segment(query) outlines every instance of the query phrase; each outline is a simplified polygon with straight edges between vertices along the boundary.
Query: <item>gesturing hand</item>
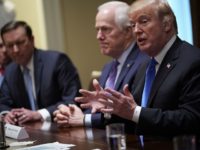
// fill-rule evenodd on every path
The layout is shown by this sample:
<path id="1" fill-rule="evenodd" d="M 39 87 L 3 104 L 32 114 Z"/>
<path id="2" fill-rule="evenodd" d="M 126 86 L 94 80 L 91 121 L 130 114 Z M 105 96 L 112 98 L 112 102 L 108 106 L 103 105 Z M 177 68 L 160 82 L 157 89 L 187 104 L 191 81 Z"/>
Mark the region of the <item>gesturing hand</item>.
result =
<path id="1" fill-rule="evenodd" d="M 106 113 L 111 113 L 119 116 L 123 118 L 131 120 L 134 110 L 137 105 L 133 97 L 128 88 L 128 85 L 125 85 L 123 89 L 124 94 L 121 93 L 116 91 L 109 88 L 104 91 L 103 90 L 100 94 L 102 98 L 99 99 L 99 103 L 100 101 L 103 105 L 107 106 L 106 108 L 102 108 L 101 111 L 101 112 Z"/>
<path id="2" fill-rule="evenodd" d="M 99 92 L 103 90 L 103 89 L 100 85 L 98 81 L 95 78 L 93 81 L 93 85 L 95 89 L 95 91 L 90 91 L 82 89 L 79 90 L 79 91 L 82 95 L 82 97 L 77 97 L 76 96 L 75 101 L 83 104 L 79 105 L 83 108 L 90 108 L 92 109 L 92 113 L 94 113 L 102 108 L 104 108 L 104 105 L 97 100 L 100 98 Z"/>

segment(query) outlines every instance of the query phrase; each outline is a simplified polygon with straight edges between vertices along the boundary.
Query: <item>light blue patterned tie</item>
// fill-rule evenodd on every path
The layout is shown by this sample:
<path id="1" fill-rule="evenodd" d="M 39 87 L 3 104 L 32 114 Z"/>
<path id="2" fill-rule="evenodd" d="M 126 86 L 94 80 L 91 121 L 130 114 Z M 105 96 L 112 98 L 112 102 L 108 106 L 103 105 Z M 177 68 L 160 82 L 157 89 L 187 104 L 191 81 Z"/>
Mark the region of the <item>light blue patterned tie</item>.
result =
<path id="1" fill-rule="evenodd" d="M 151 61 L 148 66 L 146 71 L 145 82 L 145 83 L 142 96 L 142 100 L 141 105 L 142 107 L 146 107 L 147 105 L 151 90 L 152 84 L 155 78 L 156 71 L 156 67 L 155 69 L 157 63 L 155 59 L 153 58 L 152 57 Z M 142 134 L 140 137 L 142 147 L 144 147 L 144 142 Z"/>
<path id="2" fill-rule="evenodd" d="M 23 72 L 25 84 L 29 99 L 31 107 L 32 110 L 36 110 L 35 99 L 33 94 L 33 90 L 32 81 L 29 71 L 29 69 L 25 67 L 24 68 Z"/>

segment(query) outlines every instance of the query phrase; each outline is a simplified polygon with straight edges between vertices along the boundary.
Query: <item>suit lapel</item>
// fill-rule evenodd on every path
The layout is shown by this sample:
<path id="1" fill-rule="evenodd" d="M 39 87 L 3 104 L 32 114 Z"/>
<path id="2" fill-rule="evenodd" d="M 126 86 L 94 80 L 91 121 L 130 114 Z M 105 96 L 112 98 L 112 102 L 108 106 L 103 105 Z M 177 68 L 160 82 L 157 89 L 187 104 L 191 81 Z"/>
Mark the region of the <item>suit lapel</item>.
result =
<path id="1" fill-rule="evenodd" d="M 180 41 L 177 37 L 177 40 L 175 42 L 169 50 L 163 60 L 156 75 L 154 82 L 152 86 L 151 93 L 147 106 L 151 105 L 151 104 L 153 101 L 154 97 L 156 94 L 158 90 L 164 81 L 167 77 L 170 71 L 175 67 L 177 60 L 179 56 L 179 50 L 178 48 Z"/>
<path id="2" fill-rule="evenodd" d="M 113 61 L 111 61 L 111 62 L 107 64 L 104 68 L 102 72 L 102 74 L 100 78 L 100 82 L 99 80 L 101 86 L 104 88 L 105 88 L 105 86 L 107 79 L 109 75 L 109 73 L 111 70 L 112 65 Z"/>
<path id="3" fill-rule="evenodd" d="M 36 98 L 37 100 L 40 89 L 42 81 L 41 80 L 42 74 L 43 64 L 39 54 L 39 51 L 37 50 L 35 50 L 34 55 L 34 69 L 35 83 Z"/>
<path id="4" fill-rule="evenodd" d="M 128 74 L 128 73 L 130 69 L 134 63 L 134 60 L 127 60 L 123 66 L 119 76 L 116 83 L 115 88 L 115 90 L 119 90 L 124 80 L 128 80 L 129 79 L 124 77 Z"/>
<path id="5" fill-rule="evenodd" d="M 127 82 L 131 79 L 129 78 L 128 77 L 128 73 L 130 69 L 131 69 L 135 62 L 135 58 L 136 59 L 139 52 L 137 49 L 138 49 L 137 45 L 135 43 L 135 45 L 132 49 L 125 62 L 120 73 L 115 86 L 115 90 L 121 90 L 119 89 L 124 87 L 120 86 L 124 84 L 122 83 L 129 83 Z M 132 77 L 132 74 L 131 75 Z"/>

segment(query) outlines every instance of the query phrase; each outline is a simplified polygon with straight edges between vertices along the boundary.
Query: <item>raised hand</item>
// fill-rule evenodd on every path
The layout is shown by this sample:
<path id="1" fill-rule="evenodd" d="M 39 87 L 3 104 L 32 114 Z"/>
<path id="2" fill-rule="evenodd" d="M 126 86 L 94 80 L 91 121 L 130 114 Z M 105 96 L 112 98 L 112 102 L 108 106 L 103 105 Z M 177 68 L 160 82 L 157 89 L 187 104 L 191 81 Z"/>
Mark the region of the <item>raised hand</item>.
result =
<path id="1" fill-rule="evenodd" d="M 99 99 L 99 103 L 100 101 L 103 105 L 107 106 L 106 108 L 102 108 L 100 111 L 104 113 L 109 113 L 117 115 L 123 118 L 131 120 L 133 115 L 134 110 L 137 105 L 133 97 L 128 88 L 128 85 L 125 85 L 123 89 L 124 94 L 121 93 L 116 91 L 109 88 L 104 91 L 103 90 L 100 94 L 102 98 Z"/>
<path id="2" fill-rule="evenodd" d="M 104 108 L 104 105 L 102 103 L 98 102 L 98 100 L 100 97 L 99 92 L 103 90 L 103 89 L 100 85 L 98 81 L 95 78 L 93 81 L 93 85 L 95 89 L 95 91 L 90 91 L 82 89 L 79 90 L 79 91 L 82 95 L 82 97 L 77 97 L 76 96 L 75 101 L 81 103 L 80 107 L 81 106 L 83 108 L 90 108 L 92 109 L 92 113 L 94 113 L 101 109 L 102 108 Z"/>

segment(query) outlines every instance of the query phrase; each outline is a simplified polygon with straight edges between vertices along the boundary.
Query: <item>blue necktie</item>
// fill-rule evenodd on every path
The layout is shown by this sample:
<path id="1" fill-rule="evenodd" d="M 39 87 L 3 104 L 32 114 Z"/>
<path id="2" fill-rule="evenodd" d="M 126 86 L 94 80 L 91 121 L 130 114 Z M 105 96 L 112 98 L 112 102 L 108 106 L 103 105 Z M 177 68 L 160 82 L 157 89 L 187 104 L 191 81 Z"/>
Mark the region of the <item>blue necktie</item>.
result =
<path id="1" fill-rule="evenodd" d="M 146 71 L 145 82 L 145 83 L 142 96 L 142 100 L 141 105 L 142 107 L 146 107 L 147 105 L 151 90 L 152 84 L 155 78 L 156 71 L 156 67 L 155 69 L 157 63 L 155 59 L 153 58 L 152 57 L 151 61 L 148 66 Z M 143 137 L 141 134 L 140 139 L 142 147 L 144 147 L 144 144 Z"/>
<path id="2" fill-rule="evenodd" d="M 114 60 L 112 64 L 111 71 L 110 71 L 108 79 L 107 79 L 105 87 L 110 87 L 108 88 L 114 89 L 116 77 L 117 75 L 117 68 L 119 64 L 119 62 L 115 60 Z"/>
<path id="3" fill-rule="evenodd" d="M 32 80 L 30 75 L 28 67 L 27 69 L 25 66 L 23 72 L 25 84 L 29 99 L 31 107 L 32 110 L 36 110 L 35 102 L 36 102 L 34 97 L 33 92 Z"/>
<path id="4" fill-rule="evenodd" d="M 155 67 L 157 63 L 155 59 L 153 57 L 151 61 L 152 62 L 150 62 L 146 71 L 145 82 L 145 83 L 142 96 L 142 100 L 141 105 L 142 107 L 146 107 L 147 105 L 147 104 L 151 90 L 152 84 L 154 80 L 156 71 L 156 68 Z"/>

